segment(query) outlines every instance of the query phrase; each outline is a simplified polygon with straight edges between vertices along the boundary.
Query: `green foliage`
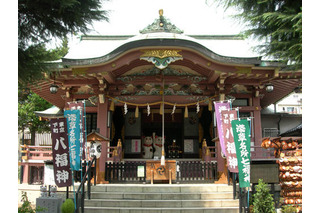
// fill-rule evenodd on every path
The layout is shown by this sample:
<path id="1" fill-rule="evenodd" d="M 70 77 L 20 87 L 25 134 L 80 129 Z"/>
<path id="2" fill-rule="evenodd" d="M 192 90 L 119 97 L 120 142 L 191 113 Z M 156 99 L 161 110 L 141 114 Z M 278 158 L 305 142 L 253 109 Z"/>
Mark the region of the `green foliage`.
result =
<path id="1" fill-rule="evenodd" d="M 68 50 L 68 42 L 66 38 L 64 38 L 61 46 L 51 50 L 47 50 L 45 43 L 33 44 L 24 49 L 20 47 L 18 49 L 18 78 L 22 84 L 26 85 L 34 82 L 43 78 L 43 72 L 49 72 L 50 68 L 54 68 L 52 64 L 47 62 L 60 59 L 62 57 L 67 54 Z"/>
<path id="2" fill-rule="evenodd" d="M 18 213 L 34 213 L 43 211 L 47 211 L 45 210 L 47 209 L 39 206 L 35 209 L 32 208 L 31 203 L 28 199 L 27 194 L 27 193 L 22 191 L 22 202 L 23 202 L 22 206 L 18 208 Z"/>
<path id="3" fill-rule="evenodd" d="M 50 130 L 47 121 L 40 121 L 39 117 L 35 115 L 34 111 L 41 111 L 46 109 L 52 106 L 51 104 L 36 94 L 31 92 L 30 91 L 19 86 L 18 91 L 18 97 L 19 95 L 18 104 L 18 130 L 19 130 L 23 131 L 24 129 L 29 128 L 30 132 L 41 132 L 48 131 Z"/>
<path id="4" fill-rule="evenodd" d="M 18 7 L 18 76 L 20 83 L 24 83 L 26 84 L 35 82 L 43 77 L 42 72 L 49 72 L 48 66 L 45 62 L 59 59 L 67 53 L 67 41 L 65 38 L 70 34 L 74 34 L 79 32 L 86 33 L 89 29 L 89 25 L 95 21 L 108 20 L 107 13 L 106 11 L 101 10 L 101 0 L 61 0 L 57 1 L 47 0 L 18 0 Z M 63 41 L 62 46 L 52 50 L 47 50 L 45 45 L 54 39 L 62 39 Z"/>
<path id="5" fill-rule="evenodd" d="M 61 207 L 62 213 L 74 213 L 75 209 L 75 206 L 72 199 L 66 199 L 64 203 L 63 203 Z"/>
<path id="6" fill-rule="evenodd" d="M 297 209 L 293 206 L 282 206 L 281 211 L 283 213 L 296 213 L 297 211 Z"/>
<path id="7" fill-rule="evenodd" d="M 269 189 L 266 183 L 264 183 L 262 179 L 259 179 L 259 181 L 255 188 L 256 192 L 253 196 L 253 209 L 255 213 L 274 213 L 275 211 L 275 206 L 272 195 L 269 193 Z"/>
<path id="8" fill-rule="evenodd" d="M 263 44 L 256 47 L 255 49 L 262 54 L 264 54 L 278 60 L 291 64 L 289 68 L 300 69 L 302 65 L 302 0 L 216 0 L 226 8 L 232 7 L 238 10 L 240 12 L 233 17 L 247 24 L 247 29 L 244 33 L 247 37 L 252 35 L 263 42 Z"/>

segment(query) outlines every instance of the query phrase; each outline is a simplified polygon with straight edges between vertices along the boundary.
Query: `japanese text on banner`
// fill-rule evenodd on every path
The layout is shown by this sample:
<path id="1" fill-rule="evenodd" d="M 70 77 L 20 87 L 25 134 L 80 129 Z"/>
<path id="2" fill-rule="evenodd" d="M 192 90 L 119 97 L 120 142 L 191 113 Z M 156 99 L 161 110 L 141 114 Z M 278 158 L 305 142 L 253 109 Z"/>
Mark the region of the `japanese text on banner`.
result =
<path id="1" fill-rule="evenodd" d="M 79 122 L 80 128 L 80 153 L 82 153 L 82 158 L 84 161 L 85 157 L 85 152 L 84 154 L 85 148 L 86 134 L 85 109 L 85 105 L 83 101 L 78 101 L 80 102 L 74 102 L 68 103 L 70 110 L 78 110 L 80 113 L 80 118 Z"/>
<path id="2" fill-rule="evenodd" d="M 226 155 L 226 150 L 224 140 L 223 130 L 222 121 L 221 113 L 222 111 L 230 109 L 230 103 L 228 102 L 214 102 L 215 108 L 215 112 L 217 124 L 217 127 L 219 138 L 221 149 L 223 154 Z"/>
<path id="3" fill-rule="evenodd" d="M 226 153 L 227 165 L 230 172 L 238 173 L 238 163 L 235 146 L 233 133 L 231 123 L 231 121 L 237 119 L 237 111 L 235 110 L 223 110 L 225 111 L 221 111 L 222 121 L 224 139 L 224 143 L 226 148 Z"/>
<path id="4" fill-rule="evenodd" d="M 67 120 L 68 134 L 69 143 L 70 157 L 70 164 L 71 170 L 80 170 L 80 121 L 80 112 L 77 110 L 65 110 L 64 115 L 65 116 Z"/>
<path id="5" fill-rule="evenodd" d="M 250 138 L 249 136 L 250 132 L 249 121 L 247 120 L 232 120 L 231 123 L 233 131 L 236 150 L 237 157 L 238 161 L 239 179 L 240 188 L 241 187 L 250 187 L 250 155 L 251 157 L 250 150 Z"/>
<path id="6" fill-rule="evenodd" d="M 69 151 L 67 134 L 66 127 L 66 119 L 64 118 L 61 118 L 57 119 L 51 119 L 50 122 L 52 142 L 53 167 L 54 169 L 54 178 L 55 182 L 58 187 L 62 187 L 71 186 L 72 182 L 72 178 L 70 169 L 69 156 Z"/>

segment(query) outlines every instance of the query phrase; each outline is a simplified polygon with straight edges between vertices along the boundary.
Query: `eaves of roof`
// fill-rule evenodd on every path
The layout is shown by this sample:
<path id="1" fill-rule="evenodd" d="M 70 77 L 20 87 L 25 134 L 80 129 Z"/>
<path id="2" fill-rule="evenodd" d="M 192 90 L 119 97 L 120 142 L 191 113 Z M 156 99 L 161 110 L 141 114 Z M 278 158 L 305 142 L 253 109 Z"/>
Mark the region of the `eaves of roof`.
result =
<path id="1" fill-rule="evenodd" d="M 68 59 L 67 57 L 62 59 L 63 65 L 68 66 L 81 66 L 106 63 L 111 60 L 115 58 L 121 54 L 127 51 L 138 48 L 157 47 L 162 47 L 185 48 L 194 50 L 219 63 L 252 65 L 260 66 L 262 61 L 261 62 L 261 57 L 233 57 L 223 56 L 213 52 L 211 50 L 199 43 L 198 43 L 191 38 L 190 39 L 178 38 L 178 34 L 176 38 L 157 37 L 149 38 L 134 39 L 132 38 L 127 40 L 121 45 L 109 53 L 105 55 L 98 57 L 93 58 L 77 59 Z"/>

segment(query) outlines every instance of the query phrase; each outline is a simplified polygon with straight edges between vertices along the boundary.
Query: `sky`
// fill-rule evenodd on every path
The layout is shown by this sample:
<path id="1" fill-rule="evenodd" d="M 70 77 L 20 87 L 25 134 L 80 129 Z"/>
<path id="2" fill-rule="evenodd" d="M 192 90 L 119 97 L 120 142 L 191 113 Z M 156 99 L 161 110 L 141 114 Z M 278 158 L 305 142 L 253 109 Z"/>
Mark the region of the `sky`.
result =
<path id="1" fill-rule="evenodd" d="M 110 35 L 136 35 L 141 30 L 153 22 L 157 18 L 159 17 L 159 9 L 163 9 L 164 13 L 162 14 L 186 34 L 213 34 L 217 35 L 226 34 L 238 34 L 241 29 L 240 25 L 229 17 L 234 11 L 230 10 L 225 11 L 222 7 L 218 7 L 214 0 L 163 0 L 159 1 L 153 0 L 111 0 L 109 1 L 104 1 L 103 8 L 105 10 L 109 10 L 109 23 L 105 22 L 94 22 L 93 31 L 87 34 Z"/>
<path id="2" fill-rule="evenodd" d="M 108 0 L 103 0 L 103 10 L 109 11 L 109 22 L 104 21 L 98 22 L 94 22 L 91 27 L 90 25 L 91 31 L 86 34 L 91 35 L 138 35 L 139 31 L 143 29 L 154 22 L 155 19 L 159 18 L 159 10 L 163 8 L 163 16 L 170 20 L 175 26 L 184 31 L 184 34 L 189 35 L 230 35 L 239 34 L 244 27 L 244 25 L 229 17 L 236 12 L 234 9 L 225 10 L 222 6 L 218 6 L 215 0 Z M 70 36 L 69 39 L 69 47 L 71 48 L 80 42 L 80 35 Z M 60 46 L 61 42 L 60 40 L 55 40 L 47 47 L 52 48 L 56 46 Z"/>

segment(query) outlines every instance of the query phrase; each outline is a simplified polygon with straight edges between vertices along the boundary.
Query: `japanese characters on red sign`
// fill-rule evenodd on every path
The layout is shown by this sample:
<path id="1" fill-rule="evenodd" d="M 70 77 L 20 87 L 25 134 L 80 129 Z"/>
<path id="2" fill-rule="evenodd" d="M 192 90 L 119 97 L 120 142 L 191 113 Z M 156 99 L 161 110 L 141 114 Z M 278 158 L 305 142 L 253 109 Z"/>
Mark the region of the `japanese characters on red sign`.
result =
<path id="1" fill-rule="evenodd" d="M 215 110 L 216 119 L 217 123 L 217 127 L 219 138 L 221 149 L 223 154 L 226 155 L 226 150 L 224 140 L 223 130 L 222 121 L 221 113 L 222 111 L 230 109 L 230 104 L 227 100 L 227 102 L 214 102 Z"/>
<path id="2" fill-rule="evenodd" d="M 237 111 L 235 110 L 223 110 L 225 111 L 221 111 L 222 122 L 223 128 L 224 142 L 226 149 L 226 153 L 227 165 L 230 172 L 238 173 L 238 163 L 237 158 L 236 151 L 233 134 L 231 123 L 232 120 L 237 119 Z"/>
<path id="3" fill-rule="evenodd" d="M 51 128 L 52 146 L 53 163 L 54 169 L 54 176 L 55 182 L 58 187 L 62 187 L 71 186 L 72 182 L 72 174 L 70 170 L 69 155 L 69 150 L 67 133 L 66 126 L 66 119 L 64 118 L 59 118 L 57 119 L 51 119 L 50 124 Z"/>

